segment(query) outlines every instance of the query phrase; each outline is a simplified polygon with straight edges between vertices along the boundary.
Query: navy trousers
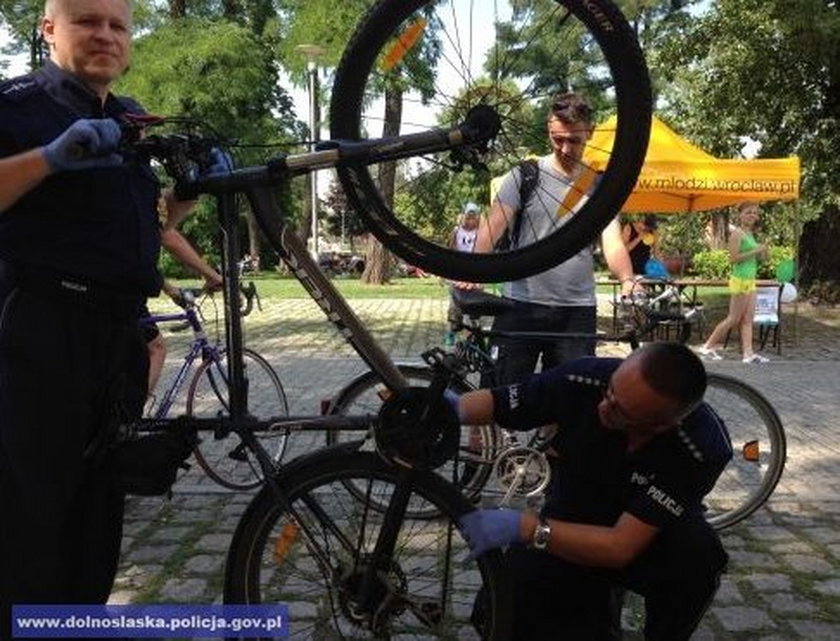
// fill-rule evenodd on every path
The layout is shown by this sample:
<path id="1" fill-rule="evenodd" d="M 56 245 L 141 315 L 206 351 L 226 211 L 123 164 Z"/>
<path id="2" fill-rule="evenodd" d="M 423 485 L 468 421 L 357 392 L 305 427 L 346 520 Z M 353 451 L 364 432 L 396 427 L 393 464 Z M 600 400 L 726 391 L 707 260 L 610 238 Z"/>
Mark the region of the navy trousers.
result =
<path id="1" fill-rule="evenodd" d="M 139 416 L 144 398 L 148 363 L 144 344 L 136 322 L 136 315 L 82 304 L 58 296 L 20 288 L 0 278 L 0 515 L 0 639 L 10 638 L 10 610 L 13 603 L 104 603 L 110 594 L 120 552 L 124 496 L 114 490 L 99 461 L 89 455 L 90 447 L 117 401 L 127 413 Z"/>

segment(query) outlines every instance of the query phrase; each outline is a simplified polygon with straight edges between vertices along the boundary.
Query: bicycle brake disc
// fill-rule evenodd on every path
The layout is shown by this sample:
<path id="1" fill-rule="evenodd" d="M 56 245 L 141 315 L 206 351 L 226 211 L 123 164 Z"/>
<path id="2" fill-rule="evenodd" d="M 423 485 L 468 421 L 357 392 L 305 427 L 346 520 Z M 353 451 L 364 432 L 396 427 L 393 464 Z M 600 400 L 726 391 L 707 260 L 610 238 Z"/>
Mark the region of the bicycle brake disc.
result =
<path id="1" fill-rule="evenodd" d="M 378 453 L 388 461 L 408 468 L 426 470 L 436 468 L 456 455 L 460 428 L 460 424 L 454 412 L 443 398 L 431 399 L 428 388 L 410 387 L 399 391 L 389 397 L 380 409 L 379 423 L 374 430 L 374 438 Z"/>

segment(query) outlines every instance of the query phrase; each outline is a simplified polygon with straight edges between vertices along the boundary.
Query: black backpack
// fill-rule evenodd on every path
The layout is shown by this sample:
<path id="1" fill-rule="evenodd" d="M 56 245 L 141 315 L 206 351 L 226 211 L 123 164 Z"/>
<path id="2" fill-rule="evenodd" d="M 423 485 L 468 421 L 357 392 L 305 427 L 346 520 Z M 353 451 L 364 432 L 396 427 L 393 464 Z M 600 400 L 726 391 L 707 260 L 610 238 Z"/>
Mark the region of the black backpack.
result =
<path id="1" fill-rule="evenodd" d="M 520 208 L 514 213 L 515 217 L 513 226 L 506 229 L 504 233 L 494 245 L 495 251 L 505 251 L 513 249 L 518 242 L 523 218 L 521 214 L 529 203 L 535 192 L 539 182 L 539 171 L 538 159 L 529 159 L 518 163 L 520 179 L 519 191 L 520 201 Z"/>

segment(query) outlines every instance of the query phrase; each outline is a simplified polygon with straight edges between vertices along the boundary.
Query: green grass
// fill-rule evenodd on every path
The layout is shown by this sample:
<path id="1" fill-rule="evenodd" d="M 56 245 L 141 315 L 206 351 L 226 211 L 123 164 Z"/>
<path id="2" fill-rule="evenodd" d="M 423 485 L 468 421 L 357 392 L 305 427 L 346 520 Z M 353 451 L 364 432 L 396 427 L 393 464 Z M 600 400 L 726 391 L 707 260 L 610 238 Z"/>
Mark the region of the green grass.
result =
<path id="1" fill-rule="evenodd" d="M 445 282 L 435 276 L 428 278 L 399 278 L 386 285 L 365 285 L 357 278 L 338 278 L 331 280 L 342 295 L 348 299 L 407 298 L 425 298 L 440 299 L 448 297 L 448 287 Z M 310 298 L 302 286 L 293 278 L 270 274 L 256 276 L 245 274 L 242 282 L 255 281 L 260 296 L 265 299 Z M 179 286 L 195 286 L 199 283 L 195 280 L 177 280 L 173 283 Z"/>
<path id="2" fill-rule="evenodd" d="M 350 299 L 380 299 L 384 298 L 401 299 L 427 298 L 436 299 L 448 298 L 449 292 L 446 282 L 438 277 L 420 278 L 396 278 L 386 285 L 365 285 L 357 278 L 340 277 L 331 280 L 343 297 Z M 255 281 L 261 298 L 272 299 L 310 298 L 301 285 L 295 278 L 266 272 L 257 276 L 245 274 L 242 282 Z M 728 306 L 728 291 L 725 287 L 717 288 L 704 288 L 697 291 L 704 301 L 713 300 L 715 306 Z M 198 280 L 172 280 L 176 285 L 194 287 L 201 284 Z M 601 283 L 597 283 L 597 292 L 605 294 L 613 294 L 613 286 Z M 492 291 L 491 286 L 484 286 L 487 290 Z"/>

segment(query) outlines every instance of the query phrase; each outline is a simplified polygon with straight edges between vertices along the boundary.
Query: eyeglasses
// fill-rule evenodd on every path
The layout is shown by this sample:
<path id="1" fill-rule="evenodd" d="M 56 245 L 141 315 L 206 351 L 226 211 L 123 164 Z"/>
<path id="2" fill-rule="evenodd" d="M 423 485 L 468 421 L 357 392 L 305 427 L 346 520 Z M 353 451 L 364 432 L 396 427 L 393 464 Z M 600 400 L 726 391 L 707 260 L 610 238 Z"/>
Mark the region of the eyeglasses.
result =
<path id="1" fill-rule="evenodd" d="M 639 428 L 676 423 L 678 419 L 671 415 L 655 414 L 644 418 L 632 417 L 621 405 L 616 398 L 611 383 L 605 391 L 604 398 L 611 416 L 619 423 L 625 427 L 639 427 Z"/>

